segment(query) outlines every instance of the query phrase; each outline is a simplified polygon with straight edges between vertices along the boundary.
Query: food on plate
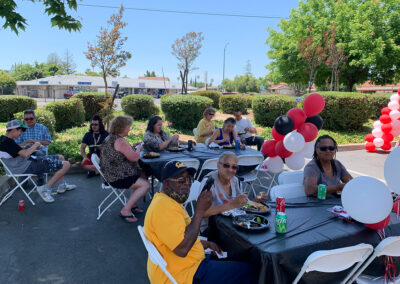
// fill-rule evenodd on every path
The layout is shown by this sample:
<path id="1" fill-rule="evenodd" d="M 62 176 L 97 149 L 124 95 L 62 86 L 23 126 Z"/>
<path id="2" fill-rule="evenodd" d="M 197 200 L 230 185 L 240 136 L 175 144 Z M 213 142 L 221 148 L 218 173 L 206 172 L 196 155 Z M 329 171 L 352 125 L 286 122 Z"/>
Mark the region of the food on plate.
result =
<path id="1" fill-rule="evenodd" d="M 174 146 L 176 147 L 169 147 L 168 150 L 171 151 L 182 151 L 186 148 L 178 147 Z"/>
<path id="2" fill-rule="evenodd" d="M 268 227 L 268 220 L 261 216 L 254 215 L 248 214 L 249 215 L 238 216 L 234 222 L 236 225 L 246 229 L 263 229 L 267 227 Z"/>
<path id="3" fill-rule="evenodd" d="M 152 158 L 159 157 L 160 155 L 159 153 L 155 152 L 151 152 L 143 154 L 143 157 L 148 158 Z"/>
<path id="4" fill-rule="evenodd" d="M 244 210 L 258 211 L 261 212 L 268 210 L 268 208 L 267 206 L 263 204 L 258 202 L 249 201 L 241 208 Z"/>

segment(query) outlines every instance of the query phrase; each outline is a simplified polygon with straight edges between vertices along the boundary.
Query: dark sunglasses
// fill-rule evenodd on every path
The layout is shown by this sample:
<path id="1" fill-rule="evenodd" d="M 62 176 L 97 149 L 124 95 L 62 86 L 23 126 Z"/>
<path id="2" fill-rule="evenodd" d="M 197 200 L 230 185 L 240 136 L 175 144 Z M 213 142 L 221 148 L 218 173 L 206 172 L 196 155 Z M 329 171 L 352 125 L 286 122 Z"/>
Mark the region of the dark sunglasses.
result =
<path id="1" fill-rule="evenodd" d="M 24 118 L 25 121 L 32 121 L 36 118 Z"/>
<path id="2" fill-rule="evenodd" d="M 210 113 L 207 115 L 213 116 L 216 114 L 214 113 Z"/>
<path id="3" fill-rule="evenodd" d="M 228 169 L 230 168 L 236 171 L 240 168 L 239 167 L 238 165 L 232 165 L 224 163 L 221 163 L 223 167 L 223 168 Z"/>
<path id="4" fill-rule="evenodd" d="M 99 124 L 95 124 L 93 123 L 90 125 L 95 126 L 99 126 Z"/>
<path id="5" fill-rule="evenodd" d="M 324 152 L 328 150 L 331 151 L 337 150 L 336 149 L 336 147 L 334 146 L 318 146 L 319 149 Z"/>
<path id="6" fill-rule="evenodd" d="M 190 177 L 187 178 L 183 177 L 178 178 L 174 179 L 175 178 L 170 178 L 170 180 L 177 182 L 180 184 L 185 184 L 186 182 L 189 183 L 193 183 L 194 179 L 191 175 Z"/>

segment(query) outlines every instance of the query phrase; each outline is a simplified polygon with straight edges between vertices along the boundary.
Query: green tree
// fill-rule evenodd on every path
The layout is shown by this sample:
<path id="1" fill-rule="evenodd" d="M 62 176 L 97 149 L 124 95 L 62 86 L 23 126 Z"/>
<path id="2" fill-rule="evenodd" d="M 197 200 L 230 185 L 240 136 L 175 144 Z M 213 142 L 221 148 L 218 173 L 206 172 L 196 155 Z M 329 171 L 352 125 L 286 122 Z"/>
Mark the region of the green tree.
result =
<path id="1" fill-rule="evenodd" d="M 65 29 L 69 31 L 79 31 L 82 25 L 80 21 L 69 15 L 68 10 L 77 10 L 77 0 L 30 0 L 33 2 L 40 2 L 44 5 L 46 14 L 51 17 L 51 24 L 53 27 L 56 26 L 61 29 Z M 5 22 L 1 28 L 5 29 L 9 28 L 17 34 L 20 30 L 24 31 L 27 25 L 27 21 L 17 10 L 17 6 L 16 1 L 12 0 L 0 0 L 0 18 L 4 18 Z"/>
<path id="2" fill-rule="evenodd" d="M 0 94 L 12 94 L 14 90 L 16 87 L 16 81 L 8 72 L 1 70 L 0 71 Z"/>
<path id="3" fill-rule="evenodd" d="M 143 75 L 146 77 L 156 77 L 155 71 L 151 71 L 151 72 L 148 70 L 145 71 L 147 72 Z"/>
<path id="4" fill-rule="evenodd" d="M 256 78 L 252 75 L 248 73 L 245 74 L 240 76 L 236 76 L 233 82 L 235 86 L 235 91 L 239 92 L 240 93 L 246 93 L 255 92 L 259 93 L 260 91 L 259 82 L 257 78 Z"/>
<path id="5" fill-rule="evenodd" d="M 64 57 L 62 62 L 63 68 L 65 73 L 69 75 L 74 73 L 76 69 L 76 65 L 74 61 L 73 62 L 73 57 L 72 52 L 71 54 L 67 48 L 64 53 Z"/>
<path id="6" fill-rule="evenodd" d="M 41 78 L 45 77 L 45 71 L 37 66 L 33 66 L 30 64 L 17 64 L 13 65 L 11 73 L 15 80 L 20 81 L 27 81 Z"/>

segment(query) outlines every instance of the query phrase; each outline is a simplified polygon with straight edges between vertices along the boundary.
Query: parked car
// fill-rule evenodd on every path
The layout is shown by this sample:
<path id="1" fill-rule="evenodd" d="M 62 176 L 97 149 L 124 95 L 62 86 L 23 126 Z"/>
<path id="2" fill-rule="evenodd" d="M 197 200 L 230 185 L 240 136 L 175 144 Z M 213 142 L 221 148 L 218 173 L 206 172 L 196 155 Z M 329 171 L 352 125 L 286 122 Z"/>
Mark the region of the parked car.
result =
<path id="1" fill-rule="evenodd" d="M 65 99 L 69 99 L 75 94 L 72 92 L 66 92 L 68 93 L 64 93 L 64 97 Z"/>

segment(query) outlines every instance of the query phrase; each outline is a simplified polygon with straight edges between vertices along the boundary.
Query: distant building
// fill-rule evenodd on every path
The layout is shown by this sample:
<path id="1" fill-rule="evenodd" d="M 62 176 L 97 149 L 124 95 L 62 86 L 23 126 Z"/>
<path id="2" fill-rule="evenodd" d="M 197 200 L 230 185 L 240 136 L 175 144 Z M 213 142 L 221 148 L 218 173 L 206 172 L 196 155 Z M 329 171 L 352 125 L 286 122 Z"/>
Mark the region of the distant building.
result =
<path id="1" fill-rule="evenodd" d="M 104 81 L 102 77 L 88 76 L 64 75 L 53 76 L 29 81 L 17 81 L 16 94 L 37 98 L 64 98 L 64 94 L 69 93 L 74 93 L 92 91 L 97 91 L 104 92 Z M 134 94 L 146 94 L 159 95 L 167 93 L 179 93 L 181 90 L 181 85 L 175 82 L 171 82 L 168 78 L 158 77 L 140 77 L 136 79 L 126 78 L 107 78 L 109 92 L 113 93 L 116 85 L 119 84 L 119 91 L 125 95 Z M 197 89 L 188 85 L 188 91 L 193 91 Z"/>
<path id="2" fill-rule="evenodd" d="M 392 85 L 376 85 L 369 81 L 367 81 L 361 85 L 356 86 L 356 88 L 357 92 L 366 93 L 393 93 L 397 92 L 398 89 L 400 89 L 400 83 L 399 83 Z"/>
<path id="3" fill-rule="evenodd" d="M 218 87 L 216 86 L 207 86 L 207 90 L 210 91 L 218 91 Z M 206 91 L 206 88 L 204 87 L 197 90 L 198 91 Z"/>

